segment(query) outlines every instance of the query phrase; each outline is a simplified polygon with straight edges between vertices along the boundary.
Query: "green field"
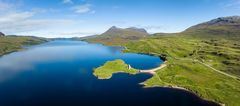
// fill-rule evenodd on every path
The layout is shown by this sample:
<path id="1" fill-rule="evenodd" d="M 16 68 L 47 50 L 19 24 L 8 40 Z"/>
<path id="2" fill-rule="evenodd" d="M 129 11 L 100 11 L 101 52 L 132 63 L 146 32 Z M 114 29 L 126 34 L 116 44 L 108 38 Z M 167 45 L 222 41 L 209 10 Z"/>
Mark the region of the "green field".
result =
<path id="1" fill-rule="evenodd" d="M 135 69 L 131 68 L 129 69 L 127 64 L 124 64 L 126 63 L 122 60 L 121 60 L 117 59 L 119 60 L 109 61 L 107 62 L 102 66 L 95 69 L 94 68 L 94 72 L 93 74 L 97 77 L 99 78 L 97 79 L 108 79 L 112 77 L 112 74 L 122 72 L 130 74 L 137 74 L 139 71 Z"/>
<path id="2" fill-rule="evenodd" d="M 39 44 L 47 41 L 45 40 L 47 39 L 42 38 L 32 37 L 27 37 L 11 36 L 3 36 L 5 37 L 0 37 L 0 56 L 5 54 L 20 50 L 22 49 L 22 46 L 27 45 Z"/>

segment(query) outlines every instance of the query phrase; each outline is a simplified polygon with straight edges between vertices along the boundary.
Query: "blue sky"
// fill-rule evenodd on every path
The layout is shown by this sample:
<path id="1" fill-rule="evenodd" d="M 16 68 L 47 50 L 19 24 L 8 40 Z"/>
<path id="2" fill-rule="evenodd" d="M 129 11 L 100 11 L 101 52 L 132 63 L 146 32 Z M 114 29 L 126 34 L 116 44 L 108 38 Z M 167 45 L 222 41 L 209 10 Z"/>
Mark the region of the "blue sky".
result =
<path id="1" fill-rule="evenodd" d="M 240 0 L 0 0 L 0 31 L 8 34 L 27 35 L 31 35 L 45 37 L 64 37 L 83 36 L 103 33 L 105 31 L 112 26 L 117 26 L 122 28 L 129 27 L 138 27 L 145 28 L 149 33 L 164 32 L 180 32 L 193 25 L 213 19 L 219 17 L 238 15 L 240 15 Z"/>

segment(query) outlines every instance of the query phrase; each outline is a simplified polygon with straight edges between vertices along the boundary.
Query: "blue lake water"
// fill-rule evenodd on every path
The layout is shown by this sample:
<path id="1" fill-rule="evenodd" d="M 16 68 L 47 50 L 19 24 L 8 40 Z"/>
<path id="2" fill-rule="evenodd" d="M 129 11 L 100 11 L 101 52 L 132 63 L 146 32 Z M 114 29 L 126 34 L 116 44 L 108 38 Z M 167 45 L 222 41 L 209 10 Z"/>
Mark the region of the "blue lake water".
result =
<path id="1" fill-rule="evenodd" d="M 126 105 L 149 106 L 157 106 L 161 105 L 176 106 L 198 106 L 207 105 L 211 106 L 216 104 L 202 100 L 202 99 L 192 93 L 181 90 L 166 88 L 144 88 L 140 83 L 151 77 L 149 74 L 144 74 L 130 75 L 122 73 L 114 74 L 112 78 L 107 80 L 98 80 L 93 74 L 93 69 L 102 65 L 107 61 L 118 59 L 122 59 L 133 67 L 139 69 L 149 69 L 157 67 L 163 62 L 159 57 L 130 53 L 122 53 L 120 47 L 111 47 L 98 44 L 90 44 L 86 42 L 79 41 L 57 40 L 38 45 L 27 47 L 27 50 L 16 52 L 0 57 L 0 106 L 78 106 L 83 105 L 92 106 L 96 105 L 101 106 L 121 106 Z"/>

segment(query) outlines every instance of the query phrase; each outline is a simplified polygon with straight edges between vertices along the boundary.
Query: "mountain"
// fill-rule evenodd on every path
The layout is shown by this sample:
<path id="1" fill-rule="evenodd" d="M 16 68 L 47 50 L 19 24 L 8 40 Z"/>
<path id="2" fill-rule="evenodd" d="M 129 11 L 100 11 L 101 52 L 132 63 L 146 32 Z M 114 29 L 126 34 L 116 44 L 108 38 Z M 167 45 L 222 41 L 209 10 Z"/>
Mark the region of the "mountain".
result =
<path id="1" fill-rule="evenodd" d="M 134 38 L 138 39 L 136 38 L 146 37 L 148 34 L 146 30 L 141 28 L 132 27 L 124 29 L 123 28 L 119 28 L 115 26 L 112 26 L 112 27 L 102 34 L 99 36 L 109 36 L 107 37 L 112 36 L 117 37 L 130 38 L 134 39 Z"/>
<path id="2" fill-rule="evenodd" d="M 0 36 L 5 36 L 5 34 L 1 32 L 0 31 Z"/>
<path id="3" fill-rule="evenodd" d="M 110 45 L 115 45 L 115 44 L 117 45 L 121 43 L 126 43 L 130 41 L 132 41 L 139 40 L 139 39 L 147 37 L 149 35 L 145 29 L 141 28 L 132 27 L 128 28 L 119 28 L 115 26 L 113 26 L 110 28 L 105 32 L 100 35 L 96 35 L 82 38 L 84 40 L 91 42 L 96 42 L 105 44 Z"/>
<path id="4" fill-rule="evenodd" d="M 215 26 L 240 26 L 240 16 L 231 16 L 229 17 L 220 17 L 216 19 L 211 20 L 207 22 L 199 24 L 195 26 L 192 27 L 195 28 L 201 28 Z"/>
<path id="5" fill-rule="evenodd" d="M 149 33 L 143 28 L 131 27 L 129 28 L 125 28 L 128 30 L 130 30 L 140 32 L 147 34 Z"/>
<path id="6" fill-rule="evenodd" d="M 207 37 L 211 38 L 214 37 L 235 38 L 239 38 L 240 36 L 240 16 L 230 16 L 228 17 L 220 17 L 216 19 L 211 20 L 207 22 L 202 23 L 191 27 L 186 30 L 181 34 L 183 35 L 192 35 L 196 37 Z"/>

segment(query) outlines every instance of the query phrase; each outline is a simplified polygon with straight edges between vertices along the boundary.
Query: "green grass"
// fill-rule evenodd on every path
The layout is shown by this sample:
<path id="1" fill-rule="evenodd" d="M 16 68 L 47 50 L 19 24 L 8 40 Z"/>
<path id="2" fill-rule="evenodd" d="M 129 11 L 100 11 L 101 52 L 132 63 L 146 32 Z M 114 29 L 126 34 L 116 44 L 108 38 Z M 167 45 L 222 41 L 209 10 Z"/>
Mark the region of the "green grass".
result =
<path id="1" fill-rule="evenodd" d="M 151 54 L 160 55 L 164 54 L 167 58 L 167 64 L 168 66 L 158 71 L 156 75 L 144 82 L 145 85 L 149 87 L 154 86 L 176 86 L 183 87 L 191 91 L 208 100 L 215 101 L 219 103 L 223 103 L 229 106 L 235 106 L 240 104 L 240 83 L 239 79 L 235 79 L 219 73 L 204 65 L 198 62 L 202 62 L 208 64 L 214 68 L 234 76 L 239 76 L 240 68 L 239 64 L 240 62 L 239 42 L 223 39 L 200 39 L 189 37 L 181 37 L 177 36 L 166 36 L 143 39 L 138 42 L 133 42 L 123 45 L 128 48 L 124 52 L 129 52 L 144 53 Z"/>
<path id="2" fill-rule="evenodd" d="M 237 40 L 235 41 L 240 40 L 239 34 L 240 35 L 239 25 L 223 25 L 219 26 L 206 26 L 196 27 L 198 28 L 194 27 L 191 27 L 189 28 L 185 31 L 181 33 L 179 33 L 180 35 L 193 37 L 196 38 L 202 38 L 213 39 L 217 38 L 220 39 L 226 39 Z"/>
<path id="3" fill-rule="evenodd" d="M 32 37 L 24 37 L 10 36 L 6 36 L 4 37 L 0 37 L 0 56 L 5 54 L 20 50 L 21 48 L 22 50 L 22 46 L 26 45 L 30 45 L 42 43 L 46 41 L 46 40 L 42 38 Z"/>
<path id="4" fill-rule="evenodd" d="M 123 60 L 117 59 L 118 60 L 110 61 L 106 62 L 104 65 L 95 69 L 93 74 L 97 77 L 99 78 L 97 79 L 108 79 L 112 77 L 112 74 L 122 72 L 130 74 L 137 74 L 139 71 L 135 69 L 132 68 L 128 69 L 128 65 L 126 64 L 125 63 Z"/>
<path id="5" fill-rule="evenodd" d="M 165 37 L 150 38 L 141 40 L 137 42 L 132 42 L 125 44 L 127 48 L 124 52 L 132 52 L 143 53 L 152 54 L 163 55 L 163 54 L 167 56 L 167 58 L 172 58 L 176 59 L 180 58 L 187 59 L 195 59 L 208 64 L 213 67 L 219 70 L 233 75 L 238 76 L 240 75 L 240 43 L 236 41 L 229 40 L 223 39 L 200 39 L 184 37 L 174 36 L 169 37 L 163 36 Z"/>
<path id="6" fill-rule="evenodd" d="M 158 70 L 156 75 L 144 82 L 144 83 L 147 87 L 156 86 L 176 86 L 185 88 L 195 93 L 201 97 L 205 99 L 217 102 L 226 104 L 226 106 L 235 106 L 239 104 L 240 104 L 240 82 L 237 80 L 226 76 L 209 69 L 210 68 L 206 67 L 199 63 L 187 60 L 173 60 L 169 61 L 168 59 L 168 66 L 159 71 Z"/>

